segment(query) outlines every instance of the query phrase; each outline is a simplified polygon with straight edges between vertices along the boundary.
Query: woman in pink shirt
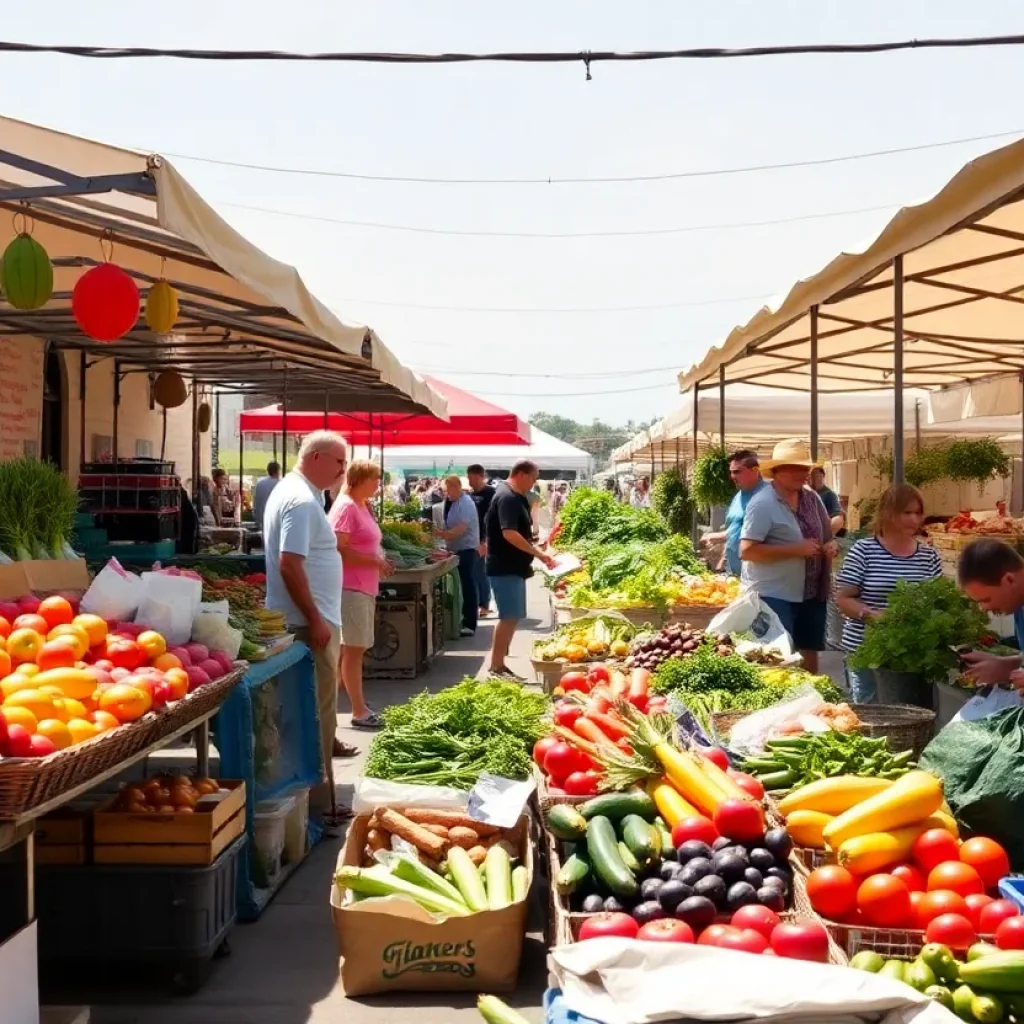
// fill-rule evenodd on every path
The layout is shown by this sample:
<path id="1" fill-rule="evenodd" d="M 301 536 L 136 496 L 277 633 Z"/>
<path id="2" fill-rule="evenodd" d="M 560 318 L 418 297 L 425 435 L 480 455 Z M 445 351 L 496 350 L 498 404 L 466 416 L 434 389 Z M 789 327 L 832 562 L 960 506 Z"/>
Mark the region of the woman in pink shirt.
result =
<path id="1" fill-rule="evenodd" d="M 381 546 L 382 535 L 369 503 L 379 488 L 381 475 L 379 466 L 373 462 L 356 460 L 348 465 L 345 487 L 331 509 L 328 519 L 336 534 L 343 565 L 343 576 L 340 675 L 352 706 L 352 727 L 374 730 L 382 725 L 379 717 L 365 702 L 363 694 L 363 659 L 366 650 L 374 646 L 375 604 L 381 575 L 389 576 L 395 569 L 384 556 Z"/>

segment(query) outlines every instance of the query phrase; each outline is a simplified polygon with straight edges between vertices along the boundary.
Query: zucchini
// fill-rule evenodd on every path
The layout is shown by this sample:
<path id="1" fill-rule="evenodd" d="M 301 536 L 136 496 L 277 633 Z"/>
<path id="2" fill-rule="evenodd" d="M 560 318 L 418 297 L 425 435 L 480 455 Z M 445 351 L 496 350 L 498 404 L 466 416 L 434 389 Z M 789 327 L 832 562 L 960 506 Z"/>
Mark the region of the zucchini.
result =
<path id="1" fill-rule="evenodd" d="M 583 804 L 579 809 L 581 816 L 589 822 L 598 815 L 616 823 L 629 815 L 634 814 L 649 822 L 653 822 L 658 812 L 653 799 L 642 790 L 637 789 L 622 793 L 610 793 L 595 797 Z"/>
<path id="2" fill-rule="evenodd" d="M 797 781 L 798 777 L 796 773 L 790 769 L 785 769 L 758 776 L 759 780 L 767 791 L 790 789 Z"/>
<path id="3" fill-rule="evenodd" d="M 959 973 L 962 982 L 970 987 L 1002 993 L 1024 993 L 1024 951 L 1013 950 L 996 953 L 959 965 Z"/>
<path id="4" fill-rule="evenodd" d="M 472 912 L 481 912 L 488 909 L 488 901 L 483 882 L 477 867 L 470 858 L 468 852 L 460 847 L 454 846 L 448 851 L 448 864 L 455 885 L 461 894 L 465 903 Z"/>
<path id="5" fill-rule="evenodd" d="M 500 845 L 495 844 L 488 849 L 484 864 L 488 905 L 490 910 L 500 910 L 510 905 L 512 901 L 511 863 L 508 855 Z"/>
<path id="6" fill-rule="evenodd" d="M 529 882 L 530 882 L 528 870 L 525 866 L 520 865 L 513 869 L 511 878 L 512 888 L 512 902 L 517 903 L 526 900 L 529 892 Z"/>
<path id="7" fill-rule="evenodd" d="M 563 895 L 571 895 L 583 886 L 591 876 L 592 867 L 585 848 L 581 845 L 562 865 L 555 880 L 556 890 Z"/>
<path id="8" fill-rule="evenodd" d="M 656 827 L 648 823 L 638 815 L 628 815 L 620 825 L 622 840 L 638 863 L 643 866 L 648 866 L 660 857 L 662 843 L 660 833 Z"/>
<path id="9" fill-rule="evenodd" d="M 665 826 L 656 824 L 655 827 L 659 833 L 660 845 L 659 855 L 667 849 L 674 849 L 671 833 Z"/>
<path id="10" fill-rule="evenodd" d="M 587 822 L 583 815 L 573 806 L 560 804 L 550 808 L 547 815 L 546 825 L 549 832 L 557 838 L 566 841 L 578 841 L 584 838 L 587 832 Z"/>
<path id="11" fill-rule="evenodd" d="M 626 844 L 620 839 L 617 844 L 618 851 L 621 858 L 626 867 L 632 874 L 636 875 L 642 870 L 642 866 Z"/>
<path id="12" fill-rule="evenodd" d="M 521 1015 L 495 996 L 489 995 L 483 995 L 478 998 L 477 1009 L 486 1024 L 530 1024 Z"/>
<path id="13" fill-rule="evenodd" d="M 590 819 L 588 830 L 588 851 L 595 876 L 602 882 L 613 895 L 622 898 L 631 898 L 636 896 L 638 889 L 636 879 L 623 862 L 614 828 L 611 822 L 607 817 L 599 815 Z"/>

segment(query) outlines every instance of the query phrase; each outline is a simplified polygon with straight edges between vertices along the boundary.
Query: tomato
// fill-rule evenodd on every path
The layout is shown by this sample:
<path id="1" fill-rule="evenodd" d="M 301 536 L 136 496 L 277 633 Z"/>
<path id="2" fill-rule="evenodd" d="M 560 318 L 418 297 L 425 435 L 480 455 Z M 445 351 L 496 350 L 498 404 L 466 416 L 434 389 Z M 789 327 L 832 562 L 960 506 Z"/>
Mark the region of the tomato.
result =
<path id="1" fill-rule="evenodd" d="M 564 742 L 559 741 L 550 748 L 544 757 L 543 770 L 557 785 L 561 786 L 569 775 L 578 770 L 579 766 L 579 760 L 575 748 Z"/>
<path id="2" fill-rule="evenodd" d="M 742 907 L 733 914 L 729 924 L 740 929 L 751 929 L 758 932 L 769 940 L 775 928 L 780 922 L 779 916 L 769 908 L 757 905 L 749 905 Z"/>
<path id="3" fill-rule="evenodd" d="M 619 912 L 613 913 L 600 913 L 587 917 L 581 926 L 579 935 L 580 941 L 602 937 L 615 937 L 631 939 L 636 938 L 639 930 L 637 922 L 628 914 Z"/>
<path id="4" fill-rule="evenodd" d="M 711 845 L 719 838 L 720 834 L 711 820 L 703 816 L 691 817 L 681 819 L 671 831 L 673 846 L 677 848 L 689 840 L 698 840 Z"/>
<path id="5" fill-rule="evenodd" d="M 763 800 L 765 793 L 764 787 L 758 779 L 749 774 L 729 769 L 727 773 L 736 783 L 741 789 L 756 800 Z"/>
<path id="6" fill-rule="evenodd" d="M 888 874 L 879 874 L 867 877 L 860 885 L 857 891 L 857 905 L 866 922 L 877 927 L 905 927 L 911 922 L 911 905 L 909 889 L 903 881 Z"/>
<path id="7" fill-rule="evenodd" d="M 704 929 L 697 940 L 697 944 L 706 945 L 717 946 L 723 937 L 733 934 L 739 934 L 739 930 L 728 925 L 717 924 L 713 924 Z"/>
<path id="8" fill-rule="evenodd" d="M 914 865 L 909 864 L 901 864 L 891 869 L 889 873 L 905 882 L 911 892 L 923 892 L 926 888 L 926 877 L 922 871 Z"/>
<path id="9" fill-rule="evenodd" d="M 985 885 L 977 871 L 971 865 L 955 861 L 948 861 L 940 864 L 930 871 L 928 877 L 928 890 L 947 889 L 959 893 L 962 897 L 973 893 L 984 893 Z"/>
<path id="10" fill-rule="evenodd" d="M 769 946 L 769 940 L 762 933 L 751 928 L 739 929 L 731 928 L 729 932 L 721 936 L 714 944 L 717 948 L 728 949 L 757 954 L 763 953 Z"/>
<path id="11" fill-rule="evenodd" d="M 660 920 L 649 922 L 638 929 L 636 938 L 642 941 L 688 943 L 695 943 L 695 937 L 692 928 L 683 921 L 670 918 L 665 918 Z"/>
<path id="12" fill-rule="evenodd" d="M 566 702 L 561 702 L 555 708 L 553 714 L 553 720 L 556 725 L 563 727 L 567 729 L 571 729 L 577 720 L 583 716 L 583 708 L 577 705 Z"/>
<path id="13" fill-rule="evenodd" d="M 807 895 L 813 909 L 824 917 L 834 920 L 844 920 L 857 906 L 857 883 L 855 877 L 846 869 L 838 865 L 825 865 L 811 871 L 806 882 Z"/>
<path id="14" fill-rule="evenodd" d="M 1015 903 L 1006 899 L 997 899 L 982 907 L 979 913 L 977 927 L 979 933 L 986 934 L 996 933 L 1003 920 L 1011 919 L 1019 916 L 1019 909 Z"/>
<path id="15" fill-rule="evenodd" d="M 536 765 L 543 769 L 544 759 L 548 751 L 554 746 L 561 742 L 557 737 L 553 735 L 543 737 L 536 741 L 533 748 L 533 759 Z"/>
<path id="16" fill-rule="evenodd" d="M 949 890 L 935 890 L 925 892 L 915 908 L 915 917 L 918 929 L 926 929 L 930 922 L 940 916 L 950 914 L 958 915 L 969 918 L 970 914 L 968 906 L 963 897 L 957 893 Z"/>
<path id="17" fill-rule="evenodd" d="M 722 748 L 716 747 L 710 747 L 708 748 L 698 748 L 698 753 L 705 757 L 711 761 L 724 771 L 730 767 L 730 763 L 728 755 Z"/>
<path id="18" fill-rule="evenodd" d="M 968 910 L 968 916 L 979 935 L 982 931 L 980 923 L 981 911 L 989 904 L 996 901 L 986 894 L 980 894 L 974 893 L 967 896 L 964 900 Z"/>
<path id="19" fill-rule="evenodd" d="M 795 959 L 826 963 L 829 959 L 829 947 L 828 934 L 823 925 L 817 922 L 782 922 L 774 929 L 771 939 L 771 949 L 776 955 Z"/>
<path id="20" fill-rule="evenodd" d="M 995 943 L 1000 949 L 1013 950 L 1024 950 L 1024 916 L 1018 916 L 1005 918 L 995 930 Z"/>
<path id="21" fill-rule="evenodd" d="M 567 673 L 561 677 L 559 684 L 560 688 L 566 693 L 575 692 L 586 694 L 590 692 L 591 686 L 585 673 L 575 671 Z"/>
<path id="22" fill-rule="evenodd" d="M 742 843 L 758 842 L 763 838 L 765 831 L 764 817 L 762 807 L 753 801 L 730 798 L 720 804 L 714 815 L 714 824 L 721 835 Z"/>
<path id="23" fill-rule="evenodd" d="M 966 950 L 977 941 L 977 934 L 974 927 L 966 916 L 955 913 L 946 913 L 935 918 L 928 924 L 925 934 L 926 942 L 942 944 L 953 950 L 960 951 Z"/>
<path id="24" fill-rule="evenodd" d="M 937 828 L 927 830 L 916 838 L 912 847 L 912 859 L 926 876 L 936 867 L 945 861 L 959 861 L 959 848 L 956 839 L 944 829 Z"/>
<path id="25" fill-rule="evenodd" d="M 597 786 L 601 777 L 598 773 L 591 771 L 574 771 L 564 780 L 563 789 L 570 796 L 590 796 L 597 794 Z"/>
<path id="26" fill-rule="evenodd" d="M 918 890 L 913 890 L 910 892 L 911 908 L 911 914 L 912 920 L 917 921 L 921 905 L 926 894 L 925 892 Z"/>
<path id="27" fill-rule="evenodd" d="M 1010 873 L 1009 857 L 1003 847 L 993 840 L 985 837 L 975 837 L 964 841 L 959 851 L 961 861 L 975 868 L 986 887 L 990 889 L 995 888 L 1000 880 Z"/>
<path id="28" fill-rule="evenodd" d="M 589 668 L 587 675 L 587 679 L 592 687 L 601 684 L 610 683 L 611 677 L 610 672 L 605 665 L 595 665 Z"/>

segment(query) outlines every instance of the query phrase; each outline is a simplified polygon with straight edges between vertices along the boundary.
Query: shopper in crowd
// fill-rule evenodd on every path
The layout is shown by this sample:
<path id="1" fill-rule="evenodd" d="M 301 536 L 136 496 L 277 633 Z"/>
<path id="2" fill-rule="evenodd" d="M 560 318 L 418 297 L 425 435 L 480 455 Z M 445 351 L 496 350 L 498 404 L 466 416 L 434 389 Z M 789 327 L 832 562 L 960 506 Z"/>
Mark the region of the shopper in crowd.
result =
<path id="1" fill-rule="evenodd" d="M 213 514 L 216 525 L 220 527 L 236 525 L 240 520 L 240 501 L 233 489 L 227 471 L 221 467 L 216 467 L 212 473 L 213 488 L 211 497 Z"/>
<path id="2" fill-rule="evenodd" d="M 833 536 L 838 537 L 845 535 L 845 529 L 846 517 L 837 494 L 825 484 L 825 472 L 821 466 L 816 466 L 811 469 L 810 480 L 810 486 L 818 495 L 821 499 L 830 518 Z"/>
<path id="3" fill-rule="evenodd" d="M 958 581 L 963 591 L 987 612 L 1013 616 L 1015 638 L 1019 650 L 1024 651 L 1024 559 L 1008 544 L 994 538 L 973 540 L 962 552 L 958 567 Z M 1024 690 L 1024 675 L 1021 671 L 1021 655 L 1001 656 L 980 652 L 966 652 L 961 657 L 967 667 L 965 673 L 979 687 L 1009 682 L 1020 690 Z"/>
<path id="4" fill-rule="evenodd" d="M 530 512 L 531 524 L 531 540 L 535 542 L 539 539 L 540 527 L 540 515 L 544 504 L 542 495 L 539 487 L 535 484 L 530 490 L 527 495 Z"/>
<path id="5" fill-rule="evenodd" d="M 803 657 L 804 665 L 812 674 L 818 672 L 818 655 L 825 647 L 826 613 L 831 581 L 831 564 L 839 549 L 833 538 L 829 517 L 821 500 L 808 485 L 809 474 L 814 464 L 803 441 L 787 440 L 775 445 L 772 458 L 761 469 L 771 482 L 751 499 L 745 512 L 741 535 L 740 553 L 743 563 L 742 578 L 778 616 Z"/>
<path id="6" fill-rule="evenodd" d="M 281 467 L 277 461 L 271 461 L 266 468 L 266 475 L 256 482 L 253 491 L 253 518 L 257 529 L 262 530 L 263 517 L 268 497 L 280 481 Z"/>
<path id="7" fill-rule="evenodd" d="M 475 570 L 478 608 L 478 619 L 486 618 L 490 614 L 491 592 L 486 571 L 487 544 L 486 539 L 486 517 L 495 493 L 495 488 L 488 483 L 484 467 L 478 463 L 468 466 L 467 473 L 470 490 L 470 497 L 477 510 L 480 542 Z"/>
<path id="8" fill-rule="evenodd" d="M 568 486 L 566 481 L 559 481 L 553 488 L 551 499 L 551 507 L 552 526 L 554 526 L 567 499 L 568 495 Z"/>
<path id="9" fill-rule="evenodd" d="M 896 585 L 900 580 L 916 583 L 938 578 L 943 572 L 936 550 L 920 541 L 918 536 L 925 514 L 922 494 L 915 488 L 907 484 L 891 485 L 880 498 L 875 524 L 875 535 L 856 542 L 848 553 L 835 581 L 835 603 L 845 617 L 842 633 L 842 645 L 847 654 L 855 651 L 863 641 L 866 623 L 881 616 Z M 854 669 L 848 667 L 845 674 L 855 703 L 911 703 L 931 707 L 931 690 L 900 693 L 879 692 L 876 671 L 870 668 Z"/>
<path id="10" fill-rule="evenodd" d="M 640 478 L 635 482 L 632 493 L 631 504 L 637 508 L 646 508 L 650 507 L 650 484 L 649 480 L 646 476 Z"/>
<path id="11" fill-rule="evenodd" d="M 347 449 L 343 437 L 330 431 L 318 431 L 305 436 L 300 449 L 296 468 L 285 476 L 269 497 L 264 515 L 264 545 L 266 561 L 266 608 L 284 613 L 290 630 L 312 650 L 314 663 L 325 782 L 310 791 L 310 813 L 325 814 L 334 804 L 333 762 L 337 717 L 338 669 L 340 650 L 342 567 L 337 540 L 322 506 L 323 492 L 337 485 L 346 471 Z M 340 754 L 350 756 L 359 753 L 354 748 L 342 746 Z"/>
<path id="12" fill-rule="evenodd" d="M 741 533 L 746 509 L 754 495 L 768 485 L 761 473 L 757 453 L 748 449 L 742 449 L 731 454 L 729 458 L 730 476 L 737 489 L 727 510 L 725 520 L 725 530 L 718 532 L 705 534 L 701 540 L 708 545 L 725 542 L 725 564 L 730 575 L 741 576 L 742 562 L 740 556 Z"/>
<path id="13" fill-rule="evenodd" d="M 376 605 L 380 577 L 392 575 L 395 567 L 386 559 L 381 545 L 382 533 L 373 512 L 372 501 L 381 484 L 380 466 L 371 461 L 357 460 L 348 465 L 343 490 L 332 507 L 327 519 L 335 533 L 343 567 L 340 667 L 341 681 L 350 701 L 352 712 L 351 725 L 359 729 L 378 729 L 381 724 L 379 717 L 365 701 L 363 690 L 363 661 L 366 650 L 373 648 Z"/>
<path id="14" fill-rule="evenodd" d="M 478 551 L 480 544 L 479 519 L 476 506 L 469 494 L 464 491 L 459 476 L 452 474 L 443 479 L 446 495 L 443 505 L 443 529 L 435 530 L 435 535 L 445 541 L 447 549 L 458 557 L 458 571 L 462 593 L 462 623 L 460 635 L 466 637 L 475 635 L 479 612 L 479 598 L 476 584 L 477 566 L 480 556 Z"/>
<path id="15" fill-rule="evenodd" d="M 520 460 L 512 468 L 507 481 L 499 482 L 486 519 L 487 573 L 497 606 L 499 620 L 493 631 L 489 671 L 491 675 L 520 679 L 507 666 L 506 661 L 511 641 L 519 621 L 526 617 L 526 581 L 532 574 L 532 560 L 536 558 L 551 568 L 555 560 L 532 543 L 532 519 L 527 496 L 535 484 L 539 474 L 536 464 L 528 460 Z"/>

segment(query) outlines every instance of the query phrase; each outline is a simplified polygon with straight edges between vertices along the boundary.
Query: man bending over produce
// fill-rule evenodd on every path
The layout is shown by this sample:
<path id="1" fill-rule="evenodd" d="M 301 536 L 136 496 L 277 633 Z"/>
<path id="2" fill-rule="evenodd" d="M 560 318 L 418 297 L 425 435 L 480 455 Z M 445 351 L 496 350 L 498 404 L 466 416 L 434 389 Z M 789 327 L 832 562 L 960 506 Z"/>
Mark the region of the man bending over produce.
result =
<path id="1" fill-rule="evenodd" d="M 992 537 L 971 542 L 962 552 L 958 566 L 958 581 L 961 589 L 985 611 L 1013 615 L 1015 636 L 1018 648 L 1024 651 L 1024 559 L 1006 543 Z M 1010 682 L 1018 689 L 1024 690 L 1024 674 L 1021 670 L 1021 655 L 999 656 L 983 652 L 969 651 L 961 655 L 962 661 L 968 666 L 964 674 L 979 686 Z"/>

